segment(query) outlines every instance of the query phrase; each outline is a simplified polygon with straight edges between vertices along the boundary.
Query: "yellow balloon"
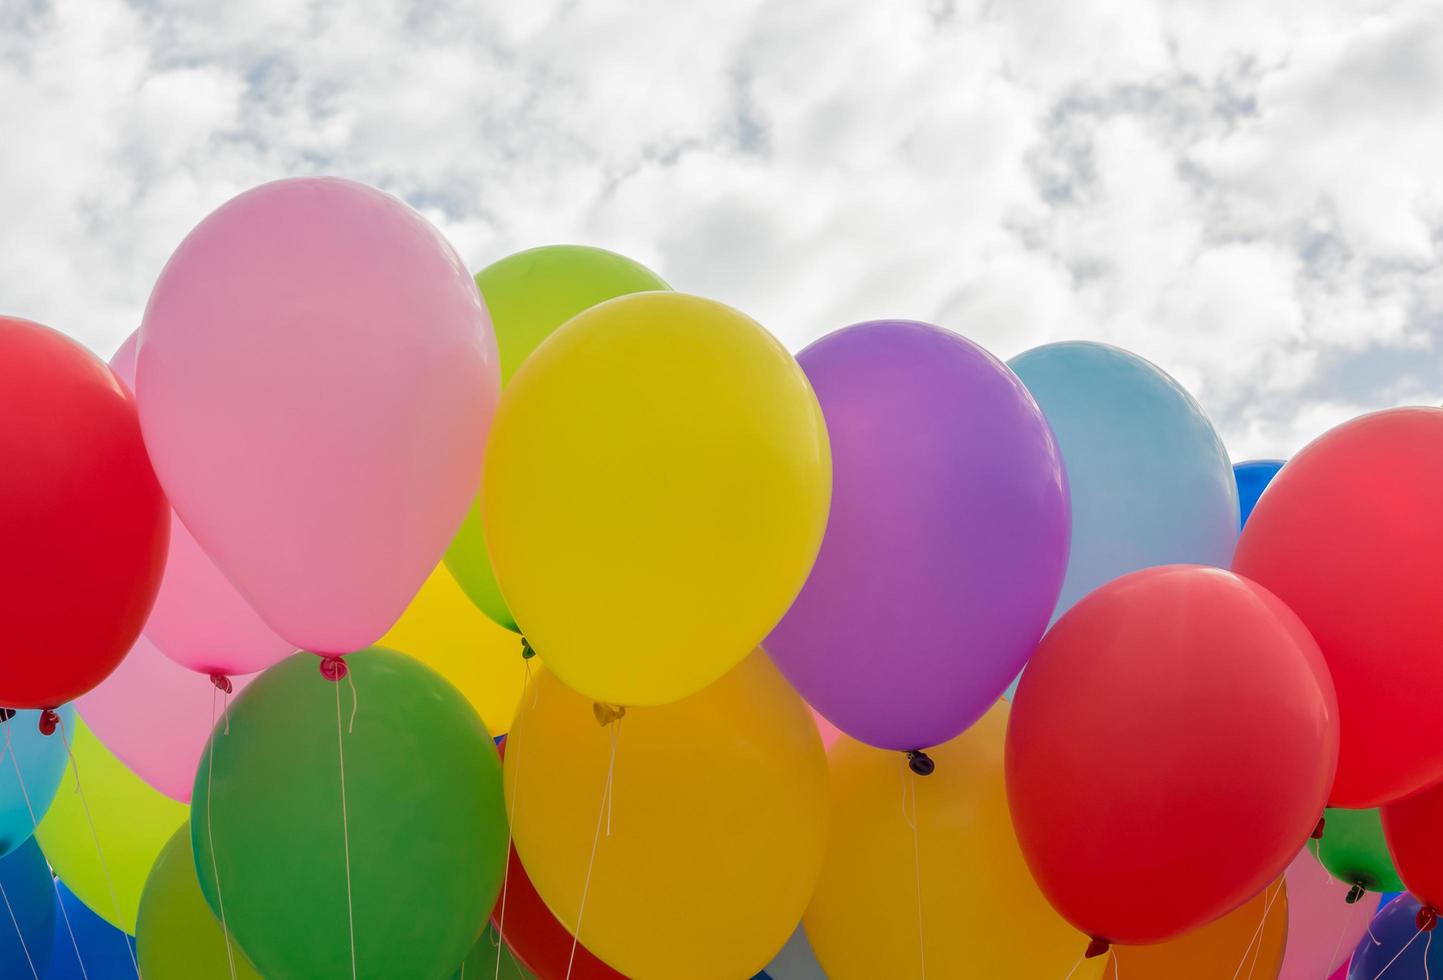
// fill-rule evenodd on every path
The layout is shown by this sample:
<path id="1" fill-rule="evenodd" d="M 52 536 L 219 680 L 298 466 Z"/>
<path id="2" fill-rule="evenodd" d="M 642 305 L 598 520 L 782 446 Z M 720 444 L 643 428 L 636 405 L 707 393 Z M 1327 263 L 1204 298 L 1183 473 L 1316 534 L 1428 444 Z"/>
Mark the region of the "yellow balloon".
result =
<path id="1" fill-rule="evenodd" d="M 1093 980 L 1101 975 L 1107 957 L 1081 960 L 1089 940 L 1054 912 L 1034 882 L 1021 853 L 1010 818 L 1004 780 L 1004 740 L 1009 706 L 1001 701 L 968 731 L 928 753 L 937 766 L 931 776 L 913 776 L 903 754 L 875 749 L 842 735 L 829 752 L 833 818 L 825 865 L 804 920 L 806 934 L 823 969 L 832 980 L 921 977 L 924 971 L 917 909 L 920 901 L 927 977 L 985 977 L 991 980 L 1062 979 L 1076 965 L 1072 980 Z M 916 838 L 910 823 L 915 813 Z"/>
<path id="2" fill-rule="evenodd" d="M 521 642 L 516 634 L 496 624 L 470 602 L 444 563 L 438 564 L 399 620 L 378 644 L 408 654 L 437 671 L 464 694 L 487 725 L 493 737 L 507 732 L 525 683 L 525 665 L 521 653 Z"/>
<path id="3" fill-rule="evenodd" d="M 106 749 L 78 717 L 71 736 L 74 761 L 67 769 L 59 791 L 35 835 L 54 872 L 75 895 L 102 918 L 128 933 L 134 935 L 140 898 L 151 867 L 168 840 L 188 817 L 189 807 L 164 796 L 136 776 Z M 87 817 L 85 803 L 94 822 L 104 863 L 100 859 Z M 75 791 L 77 765 L 83 797 Z M 106 871 L 116 893 L 112 899 Z"/>
<path id="4" fill-rule="evenodd" d="M 777 622 L 801 588 L 819 548 L 830 501 L 830 452 L 820 407 L 797 361 L 755 321 L 719 303 L 683 294 L 660 292 L 628 295 L 593 307 L 570 320 L 524 360 L 503 394 L 486 453 L 482 502 L 487 540 L 502 594 L 533 648 L 567 685 L 601 702 L 624 705 L 661 705 L 699 690 L 743 659 Z"/>
<path id="5" fill-rule="evenodd" d="M 505 776 L 508 805 L 515 808 L 514 838 L 517 851 L 540 896 L 570 931 L 581 921 L 580 942 L 633 980 L 734 980 L 755 975 L 785 943 L 805 908 L 821 864 L 829 819 L 825 757 L 808 709 L 762 652 L 755 654 L 703 691 L 666 706 L 628 709 L 614 727 L 598 724 L 610 711 L 565 687 L 550 670 L 539 670 L 535 689 L 524 698 L 506 745 Z M 614 789 L 606 806 L 602 804 L 614 739 Z"/>
<path id="6" fill-rule="evenodd" d="M 1146 946 L 1114 946 L 1110 955 L 1117 962 L 1103 973 L 1106 978 L 1116 974 L 1129 980 L 1217 980 L 1235 977 L 1239 980 L 1276 980 L 1281 970 L 1287 934 L 1288 912 L 1285 882 L 1280 878 L 1251 901 L 1223 918 L 1167 942 Z"/>

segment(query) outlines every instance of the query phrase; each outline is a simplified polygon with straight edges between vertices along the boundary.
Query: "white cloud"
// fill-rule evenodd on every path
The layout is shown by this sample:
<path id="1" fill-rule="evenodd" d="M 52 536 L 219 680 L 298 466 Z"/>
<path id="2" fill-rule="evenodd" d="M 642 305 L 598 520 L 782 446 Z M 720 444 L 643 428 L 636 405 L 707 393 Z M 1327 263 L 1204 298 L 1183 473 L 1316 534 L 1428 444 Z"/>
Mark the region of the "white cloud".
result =
<path id="1" fill-rule="evenodd" d="M 34 0 L 0 15 L 0 308 L 55 324 L 107 354 L 136 323 L 155 275 L 186 229 L 235 192 L 274 176 L 335 171 L 405 196 L 440 224 L 476 268 L 518 248 L 556 240 L 588 241 L 634 254 L 684 289 L 717 296 L 750 312 L 795 347 L 848 322 L 877 315 L 935 319 L 1006 356 L 1046 340 L 1092 336 L 1148 355 L 1194 390 L 1218 421 L 1235 455 L 1284 454 L 1346 414 L 1407 400 L 1439 400 L 1443 317 L 1443 202 L 1436 161 L 1443 158 L 1443 15 L 1431 0 L 1188 0 L 846 2 L 802 0 L 716 4 L 544 0 L 503 6 L 397 0 L 213 3 L 196 0 Z"/>

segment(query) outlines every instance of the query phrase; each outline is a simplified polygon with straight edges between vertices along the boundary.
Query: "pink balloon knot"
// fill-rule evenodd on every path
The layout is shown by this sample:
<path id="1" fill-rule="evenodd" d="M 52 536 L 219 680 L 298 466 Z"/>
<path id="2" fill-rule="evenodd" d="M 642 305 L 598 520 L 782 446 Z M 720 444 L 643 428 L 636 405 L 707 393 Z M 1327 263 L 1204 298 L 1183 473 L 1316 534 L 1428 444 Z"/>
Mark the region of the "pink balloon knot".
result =
<path id="1" fill-rule="evenodd" d="M 1323 838 L 1326 822 L 1325 817 L 1320 817 L 1310 835 L 1310 839 L 1319 840 Z"/>
<path id="2" fill-rule="evenodd" d="M 215 688 L 227 694 L 233 693 L 233 686 L 230 678 L 223 674 L 214 673 L 210 675 L 210 679 Z"/>
<path id="3" fill-rule="evenodd" d="M 1107 940 L 1094 937 L 1090 942 L 1084 955 L 1084 958 L 1091 959 L 1105 954 L 1110 951 L 1110 944 Z"/>
<path id="4" fill-rule="evenodd" d="M 39 731 L 44 735 L 48 736 L 54 733 L 60 721 L 58 714 L 52 709 L 45 709 L 41 712 L 38 725 Z"/>
<path id="5" fill-rule="evenodd" d="M 1415 924 L 1420 931 L 1431 933 L 1436 927 L 1438 919 L 1438 911 L 1431 906 L 1422 906 L 1417 912 L 1415 918 Z"/>
<path id="6" fill-rule="evenodd" d="M 319 665 L 320 675 L 333 682 L 337 682 L 346 677 L 348 671 L 348 667 L 343 657 L 337 656 L 323 657 Z"/>

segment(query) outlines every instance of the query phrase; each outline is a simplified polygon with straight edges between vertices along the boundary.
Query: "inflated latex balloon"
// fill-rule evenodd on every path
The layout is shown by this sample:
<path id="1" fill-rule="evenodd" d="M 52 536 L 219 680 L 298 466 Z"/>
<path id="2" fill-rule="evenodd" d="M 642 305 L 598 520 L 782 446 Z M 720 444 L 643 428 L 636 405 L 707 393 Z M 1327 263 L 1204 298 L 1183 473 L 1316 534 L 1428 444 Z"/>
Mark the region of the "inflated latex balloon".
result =
<path id="1" fill-rule="evenodd" d="M 111 370 L 83 347 L 57 332 L 28 321 L 0 316 L 0 473 L 0 537 L 5 555 L 0 571 L 0 595 L 4 596 L 6 640 L 0 651 L 0 708 L 54 708 L 93 688 L 113 670 L 133 644 L 151 608 L 161 579 L 168 538 L 167 508 L 142 441 L 135 402 Z"/>
<path id="2" fill-rule="evenodd" d="M 62 918 L 57 911 L 49 972 L 44 975 L 45 980 L 138 980 L 134 938 L 116 927 L 93 911 L 62 883 L 57 882 L 55 887 L 66 916 Z M 214 980 L 225 980 L 220 975 Z"/>
<path id="3" fill-rule="evenodd" d="M 1282 963 L 1289 927 L 1287 889 L 1282 879 L 1268 886 L 1249 902 L 1225 916 L 1188 933 L 1163 943 L 1145 946 L 1114 946 L 1109 955 L 1117 961 L 1102 972 L 1105 978 L 1116 974 L 1132 980 L 1225 980 L 1236 977 L 1258 980 L 1276 980 Z"/>
<path id="4" fill-rule="evenodd" d="M 245 980 L 260 980 L 259 974 L 232 938 L 229 957 L 226 948 L 227 940 L 221 923 L 206 902 L 199 885 L 191 842 L 191 830 L 188 822 L 181 826 L 163 848 L 149 874 L 140 903 L 136 934 L 140 970 L 147 980 L 187 980 L 198 977 L 230 977 L 233 964 L 236 977 Z"/>
<path id="5" fill-rule="evenodd" d="M 606 300 L 630 293 L 670 289 L 668 285 L 651 271 L 629 259 L 604 249 L 575 245 L 552 245 L 535 248 L 508 256 L 483 269 L 475 278 L 491 316 L 501 362 L 501 382 L 503 387 L 521 363 L 552 332 L 575 315 Z M 472 505 L 445 559 L 461 588 L 485 614 L 500 625 L 515 631 L 516 623 L 499 592 L 488 554 L 478 498 Z"/>
<path id="6" fill-rule="evenodd" d="M 1432 941 L 1432 934 L 1420 932 L 1416 919 L 1422 907 L 1414 897 L 1405 894 L 1388 903 L 1372 919 L 1368 932 L 1356 945 L 1347 976 L 1349 980 L 1427 980 L 1443 975 L 1443 941 Z"/>
<path id="7" fill-rule="evenodd" d="M 600 960 L 584 946 L 573 942 L 573 937 L 549 909 L 536 891 L 513 848 L 507 870 L 507 880 L 503 895 L 492 914 L 491 928 L 503 928 L 508 953 L 501 953 L 504 960 L 509 953 L 541 980 L 627 980 Z M 494 969 L 497 950 L 493 945 L 490 959 L 483 961 L 488 969 Z"/>
<path id="8" fill-rule="evenodd" d="M 49 868 L 39 847 L 32 838 L 28 838 L 0 859 L 0 976 L 17 979 L 34 976 L 47 977 L 52 953 L 52 937 L 58 920 L 56 897 Z"/>
<path id="9" fill-rule="evenodd" d="M 524 687 L 526 672 L 519 637 L 494 623 L 467 599 L 445 564 L 439 563 L 399 620 L 383 638 L 380 645 L 408 654 L 436 671 L 463 693 L 484 720 L 493 736 L 507 732 Z"/>
<path id="10" fill-rule="evenodd" d="M 160 588 L 143 631 L 164 655 L 190 670 L 206 674 L 239 675 L 262 670 L 293 652 L 295 647 L 276 635 L 208 557 L 184 525 L 170 512 L 170 541 Z M 110 361 L 110 367 L 131 392 L 134 388 L 138 331 L 127 338 Z"/>
<path id="11" fill-rule="evenodd" d="M 202 220 L 171 256 L 150 296 L 140 333 L 136 386 L 146 443 L 170 502 L 202 547 L 272 629 L 295 647 L 342 654 L 374 642 L 394 623 L 444 552 L 477 489 L 486 433 L 499 391 L 498 358 L 486 310 L 474 283 L 451 246 L 425 219 L 394 197 L 345 179 L 310 177 L 271 182 L 234 198 Z"/>
<path id="12" fill-rule="evenodd" d="M 494 924 L 489 924 L 460 967 L 452 976 L 452 980 L 466 980 L 470 978 L 506 980 L 535 980 L 535 975 L 525 968 L 506 943 L 502 943 Z M 500 959 L 498 968 L 498 954 Z"/>
<path id="13" fill-rule="evenodd" d="M 831 469 L 825 425 L 815 397 L 797 362 L 773 337 L 745 315 L 709 300 L 667 291 L 619 297 L 576 316 L 529 356 L 510 382 L 487 448 L 483 508 L 491 557 L 505 598 L 532 647 L 563 682 L 587 697 L 617 705 L 662 705 L 702 689 L 748 655 L 786 611 L 812 567 L 827 519 Z"/>
<path id="14" fill-rule="evenodd" d="M 1229 571 L 1198 566 L 1163 566 L 1126 575 L 1085 597 L 1049 631 L 1020 681 L 1008 734 L 1007 779 L 1011 812 L 1028 865 L 1053 906 L 1077 927 L 1097 940 L 1143 945 L 1173 938 L 1236 909 L 1283 872 L 1316 825 L 1333 778 L 1338 752 L 1337 705 L 1328 672 L 1316 645 L 1296 616 L 1267 590 Z"/>
<path id="15" fill-rule="evenodd" d="M 1265 489 L 1280 470 L 1285 462 L 1281 460 L 1255 460 L 1242 462 L 1234 465 L 1235 478 L 1237 483 L 1241 526 L 1245 526 L 1248 518 Z"/>
<path id="16" fill-rule="evenodd" d="M 1288 923 L 1285 953 L 1279 976 L 1280 980 L 1309 980 L 1330 975 L 1339 968 L 1344 969 L 1355 945 L 1365 935 L 1368 924 L 1379 905 L 1378 895 L 1365 894 L 1352 904 L 1348 904 L 1349 886 L 1339 882 L 1321 866 L 1308 848 L 1304 848 L 1289 866 L 1285 875 L 1288 899 Z"/>
<path id="17" fill-rule="evenodd" d="M 784 946 L 768 964 L 760 976 L 772 980 L 829 980 L 817 961 L 803 927 L 798 926 Z"/>
<path id="18" fill-rule="evenodd" d="M 1378 809 L 1350 810 L 1330 808 L 1324 812 L 1325 826 L 1321 839 L 1309 842 L 1310 848 L 1330 874 L 1345 884 L 1361 886 L 1365 890 L 1379 893 L 1402 891 L 1404 887 L 1388 851 Z"/>
<path id="19" fill-rule="evenodd" d="M 827 842 L 827 861 L 804 918 L 806 934 L 825 974 L 835 980 L 924 976 L 922 954 L 925 945 L 925 975 L 940 977 L 1063 977 L 1079 959 L 1088 941 L 1052 911 L 1028 872 L 1009 818 L 1004 778 L 1004 741 L 1009 708 L 1000 702 L 972 728 L 929 753 L 937 764 L 933 775 L 914 777 L 903 757 L 842 737 L 829 753 L 833 823 Z M 1079 964 L 1073 979 L 1100 977 L 1102 957 Z M 919 928 L 917 890 L 924 919 Z"/>
<path id="20" fill-rule="evenodd" d="M 1296 612 L 1319 643 L 1337 688 L 1342 729 L 1342 753 L 1330 803 L 1339 807 L 1366 808 L 1401 799 L 1443 780 L 1443 631 L 1438 630 L 1438 596 L 1443 593 L 1443 436 L 1443 409 L 1401 408 L 1362 416 L 1326 432 L 1289 461 L 1258 503 L 1241 538 L 1234 568 L 1270 589 Z"/>
<path id="21" fill-rule="evenodd" d="M 1228 453 L 1201 407 L 1176 381 L 1148 361 L 1118 348 L 1086 340 L 1049 344 L 1021 354 L 1008 362 L 1040 405 L 1054 433 L 1066 467 L 1071 496 L 1072 534 L 1068 569 L 1054 619 L 1094 589 L 1126 573 L 1149 566 L 1187 563 L 1228 567 L 1239 529 L 1237 489 Z"/>
<path id="22" fill-rule="evenodd" d="M 66 769 L 61 788 L 35 834 L 58 878 L 105 921 L 133 936 L 140 897 L 147 877 L 161 849 L 186 818 L 189 808 L 152 789 L 111 754 L 81 720 L 69 729 L 76 765 Z M 105 861 L 101 863 L 85 809 L 87 804 Z M 77 766 L 84 797 L 75 791 Z"/>
<path id="23" fill-rule="evenodd" d="M 209 678 L 182 666 L 158 651 L 147 635 L 141 635 L 124 661 L 100 686 L 76 701 L 76 709 L 105 748 L 154 789 L 179 802 L 188 803 L 201 755 L 213 726 L 221 718 L 226 700 Z M 244 689 L 251 677 L 239 676 L 228 678 L 234 694 Z"/>
<path id="24" fill-rule="evenodd" d="M 1402 801 L 1384 807 L 1381 812 L 1381 821 L 1391 858 L 1407 890 L 1426 906 L 1435 910 L 1443 910 L 1443 845 L 1443 784 Z"/>
<path id="25" fill-rule="evenodd" d="M 803 912 L 820 870 L 828 820 L 825 755 L 807 708 L 766 657 L 758 652 L 700 692 L 665 706 L 628 709 L 620 720 L 598 725 L 617 714 L 566 688 L 549 668 L 537 673 L 537 690 L 524 698 L 506 747 L 505 769 L 508 804 L 515 807 L 514 844 L 539 895 L 569 931 L 581 921 L 580 941 L 600 958 L 634 980 L 686 977 L 698 980 L 749 978 L 782 946 Z M 615 773 L 609 800 L 602 808 L 609 770 Z M 610 834 L 597 837 L 609 812 Z"/>
<path id="26" fill-rule="evenodd" d="M 295 655 L 260 675 L 230 707 L 230 734 L 214 733 L 214 772 L 197 775 L 191 840 L 202 891 L 214 911 L 223 899 L 228 927 L 259 971 L 270 980 L 351 976 L 370 978 L 446 976 L 464 959 L 481 933 L 501 885 L 507 830 L 499 760 L 483 721 L 460 693 L 433 671 L 404 654 L 377 648 L 347 656 L 345 681 L 328 681 L 310 655 Z M 348 827 L 343 822 L 341 756 Z M 348 911 L 354 915 L 354 961 Z M 277 869 L 284 869 L 283 887 L 277 887 Z"/>
<path id="27" fill-rule="evenodd" d="M 59 788 L 68 761 L 63 739 L 42 734 L 38 728 L 40 712 L 26 709 L 3 723 L 0 760 L 0 858 L 12 852 L 33 835 L 37 821 L 44 816 Z M 67 704 L 57 712 L 67 724 L 74 725 L 74 709 Z M 0 915 L 0 927 L 5 918 Z"/>
<path id="28" fill-rule="evenodd" d="M 1069 531 L 1067 479 L 1047 421 L 1021 381 L 990 353 L 948 330 L 911 321 L 872 321 L 828 334 L 798 355 L 826 418 L 833 459 L 833 494 L 830 519 L 818 558 L 800 595 L 763 645 L 800 694 L 842 731 L 869 744 L 905 752 L 946 742 L 982 716 L 1017 675 L 1048 625 L 1067 566 Z"/>

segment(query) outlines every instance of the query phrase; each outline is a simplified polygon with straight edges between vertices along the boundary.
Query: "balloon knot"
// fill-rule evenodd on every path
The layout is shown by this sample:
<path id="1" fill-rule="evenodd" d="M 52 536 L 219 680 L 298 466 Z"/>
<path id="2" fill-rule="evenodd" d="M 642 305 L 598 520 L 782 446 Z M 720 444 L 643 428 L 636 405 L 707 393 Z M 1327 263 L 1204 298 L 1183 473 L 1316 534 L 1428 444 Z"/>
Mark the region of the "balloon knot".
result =
<path id="1" fill-rule="evenodd" d="M 1089 959 L 1109 953 L 1110 948 L 1110 944 L 1107 940 L 1099 938 L 1092 938 L 1083 957 Z"/>
<path id="2" fill-rule="evenodd" d="M 41 712 L 38 725 L 39 731 L 44 735 L 48 736 L 54 733 L 60 721 L 58 714 L 52 709 L 45 709 Z"/>
<path id="3" fill-rule="evenodd" d="M 1355 904 L 1363 897 L 1366 892 L 1365 887 L 1359 883 L 1354 883 L 1350 888 L 1345 898 L 1346 904 L 1350 905 Z"/>
<path id="4" fill-rule="evenodd" d="M 337 682 L 345 678 L 349 669 L 342 656 L 328 656 L 322 658 L 319 667 L 321 675 L 330 681 Z"/>
<path id="5" fill-rule="evenodd" d="M 921 776 L 927 776 L 933 773 L 935 769 L 935 763 L 923 750 L 912 750 L 905 753 L 909 767 L 914 774 Z"/>
<path id="6" fill-rule="evenodd" d="M 1323 838 L 1326 821 L 1325 817 L 1320 817 L 1310 835 L 1310 839 L 1315 840 L 1320 840 Z"/>
<path id="7" fill-rule="evenodd" d="M 16 716 L 17 711 L 15 709 L 7 708 L 0 708 L 0 722 L 7 722 Z"/>
<path id="8" fill-rule="evenodd" d="M 218 673 L 214 673 L 210 675 L 210 679 L 215 688 L 227 694 L 233 693 L 233 686 L 231 681 L 226 675 Z"/>
<path id="9" fill-rule="evenodd" d="M 521 637 L 521 653 L 523 660 L 529 660 L 535 657 L 536 653 L 534 649 L 529 643 L 526 637 Z"/>
<path id="10" fill-rule="evenodd" d="M 593 706 L 593 713 L 599 725 L 605 726 L 622 719 L 626 713 L 626 709 L 620 706 L 595 702 Z"/>
<path id="11" fill-rule="evenodd" d="M 1431 932 L 1435 929 L 1438 919 L 1438 911 L 1431 906 L 1424 906 L 1419 908 L 1415 916 L 1415 924 L 1420 931 Z"/>

